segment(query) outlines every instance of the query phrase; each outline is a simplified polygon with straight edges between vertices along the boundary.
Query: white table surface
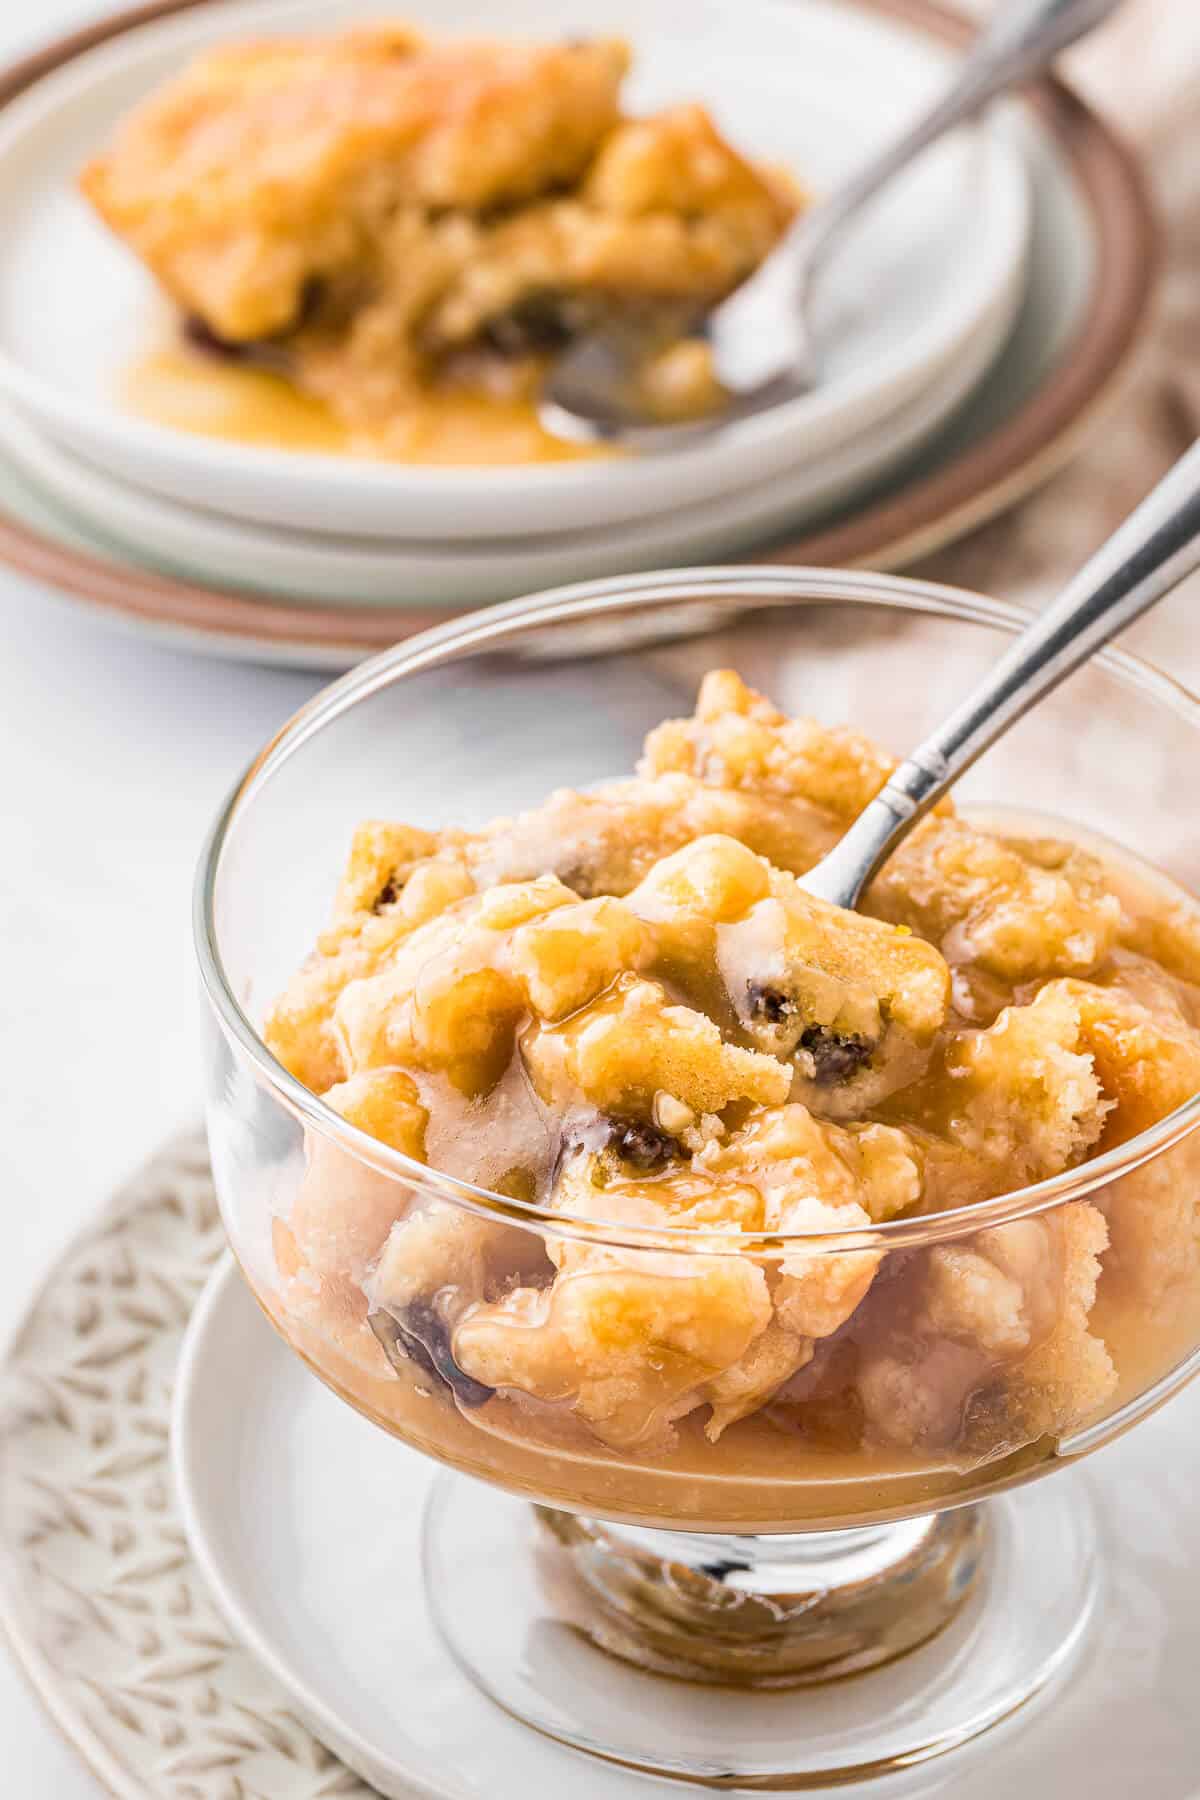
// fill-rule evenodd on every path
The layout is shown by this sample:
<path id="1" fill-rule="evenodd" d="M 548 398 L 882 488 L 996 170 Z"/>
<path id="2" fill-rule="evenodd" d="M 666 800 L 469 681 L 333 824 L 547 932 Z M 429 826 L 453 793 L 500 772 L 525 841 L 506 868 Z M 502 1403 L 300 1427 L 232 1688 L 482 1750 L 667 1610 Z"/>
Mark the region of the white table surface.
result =
<path id="1" fill-rule="evenodd" d="M 199 843 L 222 795 L 258 746 L 318 684 L 315 678 L 188 657 L 106 627 L 70 604 L 0 569 L 0 1016 L 0 1168 L 5 1250 L 0 1260 L 0 1332 L 11 1330 L 34 1283 L 95 1206 L 176 1126 L 198 1116 L 199 1067 L 189 914 L 190 886 Z M 0 1651 L 0 1791 L 7 1800 L 95 1800 L 101 1792 L 49 1726 L 7 1655 Z"/>
<path id="2" fill-rule="evenodd" d="M 223 793 L 258 746 L 317 685 L 317 678 L 183 655 L 96 620 L 80 608 L 0 568 L 0 1014 L 0 1171 L 6 1227 L 0 1269 L 0 1332 L 14 1326 L 32 1285 L 98 1202 L 174 1128 L 197 1115 L 199 1077 L 189 921 L 190 883 L 201 837 Z M 0 1791 L 7 1800 L 103 1800 L 102 1791 L 51 1727 L 8 1656 L 0 1652 Z M 74 0 L 41 0 L 36 8 L 0 6 L 0 60 L 103 9 Z M 1185 626 L 1189 603 L 1181 597 L 1152 623 L 1152 651 L 1184 678 L 1200 676 L 1200 646 Z M 1148 1465 L 1153 1463 L 1158 1421 L 1142 1433 Z"/>

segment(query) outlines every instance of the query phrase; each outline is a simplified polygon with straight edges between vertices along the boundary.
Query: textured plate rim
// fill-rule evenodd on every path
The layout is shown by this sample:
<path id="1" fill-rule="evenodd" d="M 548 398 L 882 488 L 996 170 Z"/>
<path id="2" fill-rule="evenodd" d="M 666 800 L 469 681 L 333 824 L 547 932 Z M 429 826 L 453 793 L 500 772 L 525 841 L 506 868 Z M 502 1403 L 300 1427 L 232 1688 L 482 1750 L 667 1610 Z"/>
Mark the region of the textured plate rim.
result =
<path id="1" fill-rule="evenodd" d="M 771 563 L 895 566 L 913 559 L 1001 511 L 1064 463 L 1121 382 L 1149 308 L 1161 258 L 1160 233 L 1143 175 L 1133 153 L 1068 86 L 1053 77 L 1036 85 L 1032 102 L 1066 163 L 1097 232 L 1097 267 L 1085 316 L 1047 379 L 1013 415 L 952 464 L 920 478 L 880 503 L 765 552 L 757 560 Z M 0 512 L 0 563 L 129 622 L 178 628 L 261 654 L 304 648 L 351 660 L 472 609 L 302 605 L 168 576 L 69 548 Z M 0 109 L 36 82 L 96 46 L 152 21 L 187 11 L 208 0 L 148 0 L 59 37 L 0 71 Z M 963 44 L 973 32 L 970 22 L 932 0 L 854 0 L 857 4 L 950 44 Z"/>
<path id="2" fill-rule="evenodd" d="M 146 1788 L 125 1769 L 101 1737 L 68 1701 L 64 1686 L 42 1644 L 23 1619 L 11 1589 L 11 1558 L 0 1558 L 0 1648 L 6 1649 L 27 1690 L 66 1749 L 79 1758 L 88 1772 L 116 1800 L 146 1800 Z M 199 1130 L 174 1134 L 146 1160 L 134 1167 L 64 1240 L 53 1247 L 11 1327 L 0 1338 L 0 1371 L 13 1365 L 40 1309 L 47 1304 L 58 1283 L 63 1258 L 124 1224 L 136 1211 L 143 1180 L 171 1159 L 177 1146 L 201 1142 Z M 212 1276 L 222 1268 L 226 1251 L 205 1281 L 205 1293 Z M 5 1445 L 0 1438 L 0 1457 Z"/>
<path id="3" fill-rule="evenodd" d="M 240 1603 L 214 1532 L 209 1531 L 194 1469 L 199 1439 L 193 1420 L 200 1405 L 207 1345 L 214 1328 L 236 1293 L 253 1308 L 258 1304 L 232 1253 L 227 1252 L 213 1269 L 183 1333 L 170 1411 L 170 1455 L 177 1504 L 191 1553 L 211 1599 L 235 1637 L 288 1696 L 309 1729 L 328 1747 L 339 1741 L 351 1751 L 334 1750 L 369 1785 L 362 1770 L 382 1753 L 353 1726 L 338 1717 L 320 1694 L 312 1690 L 275 1649 L 254 1615 Z M 451 1789 L 430 1786 L 425 1777 L 396 1767 L 393 1772 L 412 1785 L 412 1800 L 452 1800 Z M 287 1351 L 271 1325 L 276 1349 Z"/>

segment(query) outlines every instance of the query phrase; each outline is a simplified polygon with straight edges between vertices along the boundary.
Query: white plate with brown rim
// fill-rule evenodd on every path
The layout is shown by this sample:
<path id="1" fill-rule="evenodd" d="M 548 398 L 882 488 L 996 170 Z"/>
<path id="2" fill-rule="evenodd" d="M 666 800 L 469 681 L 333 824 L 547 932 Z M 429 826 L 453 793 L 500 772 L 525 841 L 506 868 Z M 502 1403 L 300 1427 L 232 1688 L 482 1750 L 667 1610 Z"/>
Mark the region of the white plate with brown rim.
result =
<path id="1" fill-rule="evenodd" d="M 852 502 L 812 520 L 800 533 L 786 520 L 768 542 L 713 547 L 704 557 L 732 550 L 764 560 L 837 566 L 904 567 L 1003 510 L 1051 475 L 1095 428 L 1122 388 L 1124 373 L 1145 331 L 1159 263 L 1159 234 L 1138 163 L 1129 148 L 1061 81 L 1039 82 L 1020 109 L 1021 142 L 1031 179 L 1033 218 L 1028 281 L 1015 327 L 995 364 L 969 398 L 921 449 Z M 429 597 L 401 604 L 368 603 L 349 581 L 335 604 L 266 593 L 248 576 L 236 582 L 214 569 L 185 571 L 144 544 L 136 552 L 59 501 L 0 448 L 0 562 L 74 599 L 93 614 L 181 647 L 211 654 L 333 670 L 451 616 L 471 600 L 465 593 L 443 606 Z M 102 43 L 115 45 L 147 19 L 187 12 L 204 0 L 150 0 L 66 35 L 0 72 L 0 119 L 31 85 Z M 885 13 L 912 36 L 961 46 L 972 27 L 931 0 L 855 0 L 856 5 Z"/>
<path id="2" fill-rule="evenodd" d="M 137 417 L 120 402 L 121 382 L 157 327 L 151 281 L 136 260 L 102 228 L 74 187 L 76 173 L 129 109 L 200 49 L 242 36 L 335 28 L 385 9 L 373 0 L 214 0 L 211 4 L 134 28 L 36 83 L 0 117 L 0 198 L 8 223 L 0 254 L 0 391 L 61 445 L 152 491 L 259 523 L 377 536 L 503 537 L 606 526 L 744 490 L 826 455 L 920 394 L 1021 285 L 1029 228 L 1028 176 L 1003 109 L 938 145 L 890 188 L 843 246 L 816 295 L 825 377 L 810 394 L 683 449 L 651 456 L 506 467 L 436 467 L 229 442 Z M 682 12 L 677 0 L 506 0 L 500 16 L 488 0 L 411 0 L 402 10 L 435 33 L 554 38 L 573 31 L 625 35 L 636 48 L 627 101 L 635 113 L 688 97 L 707 101 L 732 139 L 752 153 L 793 168 L 816 191 L 826 191 L 916 111 L 946 78 L 952 59 L 941 45 L 899 29 L 876 12 L 820 0 L 759 1 L 751 11 L 699 0 Z"/>

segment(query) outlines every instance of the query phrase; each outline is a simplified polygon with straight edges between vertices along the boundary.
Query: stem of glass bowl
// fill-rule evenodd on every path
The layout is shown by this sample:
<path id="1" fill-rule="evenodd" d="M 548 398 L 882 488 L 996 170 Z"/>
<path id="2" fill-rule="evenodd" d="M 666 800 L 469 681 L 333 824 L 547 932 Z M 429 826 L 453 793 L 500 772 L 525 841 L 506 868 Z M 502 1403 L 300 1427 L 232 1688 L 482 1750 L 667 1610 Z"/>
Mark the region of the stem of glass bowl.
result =
<path id="1" fill-rule="evenodd" d="M 985 1509 L 975 1505 L 876 1528 L 775 1536 L 695 1534 L 615 1525 L 542 1507 L 534 1508 L 540 1532 L 539 1571 L 555 1608 L 599 1647 L 642 1669 L 695 1681 L 761 1689 L 808 1685 L 879 1666 L 929 1640 L 954 1618 L 982 1568 L 988 1540 Z"/>
<path id="2" fill-rule="evenodd" d="M 878 1528 L 787 1536 L 731 1536 L 616 1526 L 531 1504 L 528 1498 L 446 1471 L 431 1486 L 422 1539 L 425 1601 L 444 1647 L 477 1689 L 516 1718 L 557 1742 L 619 1766 L 724 1791 L 820 1790 L 921 1763 L 986 1732 L 1069 1671 L 1085 1639 L 1098 1587 L 1100 1537 L 1086 1477 L 1070 1470 L 976 1506 Z M 832 1679 L 862 1668 L 874 1671 L 861 1681 Z"/>

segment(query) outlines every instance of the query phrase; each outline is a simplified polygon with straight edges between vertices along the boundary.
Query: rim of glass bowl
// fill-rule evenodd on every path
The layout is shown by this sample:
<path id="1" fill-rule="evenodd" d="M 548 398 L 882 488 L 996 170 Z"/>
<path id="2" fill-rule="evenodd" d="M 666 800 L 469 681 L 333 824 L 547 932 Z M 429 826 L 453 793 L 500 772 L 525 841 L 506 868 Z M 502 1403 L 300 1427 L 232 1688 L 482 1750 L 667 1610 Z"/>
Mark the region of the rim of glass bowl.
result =
<path id="1" fill-rule="evenodd" d="M 194 891 L 193 923 L 203 984 L 221 1027 L 285 1109 L 368 1167 L 480 1213 L 561 1237 L 596 1239 L 617 1247 L 687 1249 L 694 1254 L 730 1254 L 730 1249 L 779 1255 L 791 1245 L 819 1254 L 928 1244 L 1050 1209 L 1132 1171 L 1200 1125 L 1200 1093 L 1150 1128 L 1102 1155 L 1057 1176 L 986 1201 L 927 1215 L 838 1232 L 750 1233 L 675 1227 L 636 1228 L 622 1222 L 568 1217 L 535 1203 L 515 1201 L 418 1162 L 352 1125 L 286 1070 L 271 1053 L 232 989 L 221 956 L 213 909 L 222 855 L 232 824 L 291 756 L 356 703 L 404 677 L 524 634 L 531 627 L 714 599 L 745 602 L 748 610 L 808 601 L 882 605 L 1016 631 L 1031 617 L 1026 609 L 947 585 L 869 572 L 732 565 L 645 573 L 565 585 L 475 612 L 409 639 L 357 666 L 301 707 L 252 761 L 221 808 L 202 850 Z M 1200 698 L 1144 659 L 1110 647 L 1095 659 L 1112 674 L 1200 730 Z M 652 635 L 660 641 L 676 635 L 665 629 Z"/>

